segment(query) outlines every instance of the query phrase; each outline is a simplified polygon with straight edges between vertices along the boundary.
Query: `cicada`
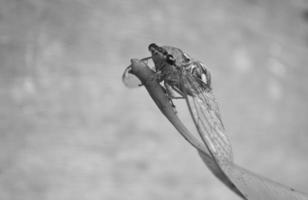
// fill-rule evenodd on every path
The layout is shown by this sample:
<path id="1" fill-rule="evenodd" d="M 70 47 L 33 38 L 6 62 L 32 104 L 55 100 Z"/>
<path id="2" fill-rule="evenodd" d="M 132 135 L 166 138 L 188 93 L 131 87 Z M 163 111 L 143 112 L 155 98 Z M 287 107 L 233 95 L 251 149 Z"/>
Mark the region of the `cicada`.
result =
<path id="1" fill-rule="evenodd" d="M 231 145 L 224 128 L 221 118 L 219 109 L 213 94 L 213 90 L 211 82 L 211 76 L 207 67 L 200 62 L 195 60 L 178 48 L 167 46 L 159 46 L 155 44 L 150 44 L 149 49 L 152 55 L 142 59 L 132 59 L 131 64 L 125 71 L 122 78 L 126 85 L 133 79 L 137 80 L 137 77 L 133 77 L 134 74 L 143 81 L 139 85 L 143 83 L 151 96 L 162 112 L 184 137 L 198 150 L 201 157 L 216 176 L 235 192 L 244 199 L 308 199 L 306 194 L 296 191 L 292 188 L 276 183 L 268 179 L 251 172 L 233 163 Z M 172 99 L 176 98 L 173 93 L 178 93 L 179 97 L 186 100 L 190 113 L 200 136 L 207 149 L 195 137 L 191 137 L 192 134 L 186 129 L 184 123 L 178 123 L 179 119 L 168 103 L 168 98 L 173 106 Z M 153 72 L 149 69 L 146 62 L 153 61 L 154 65 Z M 163 92 L 164 90 L 167 97 L 166 99 Z M 145 70 L 140 70 L 142 66 Z"/>
<path id="2" fill-rule="evenodd" d="M 162 86 L 166 92 L 171 104 L 175 107 L 172 100 L 181 98 L 186 100 L 190 113 L 201 138 L 206 145 L 210 153 L 219 161 L 232 161 L 232 151 L 230 142 L 225 133 L 223 122 L 222 122 L 218 105 L 213 94 L 211 75 L 207 67 L 199 61 L 194 59 L 179 48 L 168 46 L 159 46 L 153 43 L 148 46 L 148 48 L 152 56 L 142 59 L 145 62 L 152 60 L 154 64 L 155 78 Z M 124 80 L 125 82 L 125 76 L 123 76 Z"/>

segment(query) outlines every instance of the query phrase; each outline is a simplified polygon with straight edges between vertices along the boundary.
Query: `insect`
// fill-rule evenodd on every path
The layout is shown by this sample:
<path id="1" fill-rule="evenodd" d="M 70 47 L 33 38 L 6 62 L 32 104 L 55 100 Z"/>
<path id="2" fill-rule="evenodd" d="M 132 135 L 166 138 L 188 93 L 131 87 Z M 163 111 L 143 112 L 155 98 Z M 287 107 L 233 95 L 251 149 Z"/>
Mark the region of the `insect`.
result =
<path id="1" fill-rule="evenodd" d="M 212 155 L 222 160 L 232 160 L 232 153 L 231 144 L 228 137 L 226 136 L 223 124 L 221 118 L 219 108 L 212 91 L 212 85 L 210 71 L 199 61 L 195 60 L 179 48 L 167 46 L 159 46 L 153 43 L 148 46 L 148 48 L 152 55 L 151 58 L 154 62 L 156 74 L 156 78 L 158 82 L 162 82 L 173 107 L 174 105 L 171 99 L 177 99 L 184 98 L 186 101 L 192 117 L 195 124 L 202 139 L 207 145 L 209 149 L 214 155 Z"/>
<path id="2" fill-rule="evenodd" d="M 217 177 L 235 192 L 244 199 L 308 199 L 306 194 L 296 191 L 292 188 L 276 183 L 270 180 L 257 175 L 237 165 L 233 162 L 231 145 L 228 138 L 225 134 L 224 128 L 220 118 L 219 110 L 212 91 L 209 79 L 204 79 L 204 77 L 209 77 L 207 69 L 204 70 L 202 64 L 199 65 L 178 48 L 165 46 L 161 47 L 152 43 L 149 48 L 153 56 L 140 59 L 131 59 L 131 65 L 127 67 L 122 77 L 125 84 L 132 79 L 126 79 L 131 75 L 135 75 L 141 80 L 151 96 L 162 112 L 184 137 L 188 141 L 199 150 L 199 153 L 203 160 Z M 188 131 L 172 109 L 164 93 L 164 86 L 160 84 L 162 82 L 167 86 L 176 90 L 186 101 L 195 124 L 204 144 L 206 145 L 207 149 L 203 148 L 203 144 L 200 142 Z M 155 64 L 154 68 L 150 69 L 146 62 L 152 60 Z M 166 92 L 167 97 L 173 98 L 171 96 Z"/>
<path id="3" fill-rule="evenodd" d="M 213 156 L 219 160 L 232 160 L 232 153 L 231 144 L 225 133 L 224 127 L 222 122 L 218 105 L 213 94 L 211 76 L 209 70 L 201 62 L 194 59 L 180 49 L 175 47 L 167 46 L 159 46 L 153 43 L 148 46 L 151 56 L 140 60 L 146 63 L 152 61 L 155 66 L 151 68 L 155 73 L 154 77 L 161 85 L 175 111 L 177 111 L 172 99 L 185 99 L 187 103 L 190 113 L 201 138 Z M 140 86 L 141 84 L 136 77 L 131 74 L 129 66 L 125 71 L 122 77 L 124 84 L 130 87 Z M 129 84 L 130 80 L 135 80 L 133 84 Z"/>

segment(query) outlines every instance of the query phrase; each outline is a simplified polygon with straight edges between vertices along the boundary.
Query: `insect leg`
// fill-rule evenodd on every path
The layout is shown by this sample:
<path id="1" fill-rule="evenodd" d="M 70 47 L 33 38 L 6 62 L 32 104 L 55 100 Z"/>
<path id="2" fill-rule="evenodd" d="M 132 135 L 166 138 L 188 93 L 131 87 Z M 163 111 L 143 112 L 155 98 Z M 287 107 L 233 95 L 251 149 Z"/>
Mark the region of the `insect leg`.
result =
<path id="1" fill-rule="evenodd" d="M 192 70 L 192 74 L 201 81 L 202 85 L 204 85 L 204 87 L 210 90 L 211 90 L 211 75 L 209 71 L 201 62 L 196 61 L 190 66 L 194 66 L 190 69 Z"/>
<path id="2" fill-rule="evenodd" d="M 174 86 L 170 86 L 170 85 L 165 83 L 164 85 L 168 94 L 170 98 L 175 99 L 184 99 L 185 97 L 183 92 L 178 89 L 178 88 Z M 178 96 L 179 95 L 181 96 Z"/>
<path id="3" fill-rule="evenodd" d="M 207 82 L 207 85 L 210 90 L 211 88 L 211 73 L 207 70 L 205 70 L 205 74 Z"/>
<path id="4" fill-rule="evenodd" d="M 173 98 L 174 100 L 174 96 L 175 94 L 171 86 L 169 85 L 165 82 L 164 81 L 164 86 L 165 92 L 167 96 L 172 107 L 175 109 L 175 106 L 172 100 Z"/>
<path id="5" fill-rule="evenodd" d="M 150 57 L 146 57 L 141 59 L 141 61 L 146 61 L 146 62 L 153 57 L 151 55 Z"/>

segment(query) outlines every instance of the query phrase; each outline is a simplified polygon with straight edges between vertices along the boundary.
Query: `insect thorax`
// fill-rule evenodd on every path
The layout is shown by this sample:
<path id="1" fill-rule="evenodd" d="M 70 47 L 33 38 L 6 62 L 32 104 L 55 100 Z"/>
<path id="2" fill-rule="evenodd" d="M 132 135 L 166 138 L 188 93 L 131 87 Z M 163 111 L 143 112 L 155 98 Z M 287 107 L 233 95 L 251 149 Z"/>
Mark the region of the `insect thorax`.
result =
<path id="1" fill-rule="evenodd" d="M 167 65 L 166 67 L 161 70 L 162 75 L 163 79 L 163 81 L 171 86 L 179 87 L 180 85 L 181 75 L 181 71 L 179 69 L 172 65 Z"/>
<path id="2" fill-rule="evenodd" d="M 189 84 L 185 83 L 182 79 L 184 70 L 188 75 L 192 76 L 193 81 L 196 87 L 201 88 L 197 90 L 200 92 L 203 88 L 205 90 L 210 90 L 211 86 L 210 85 L 210 78 L 209 74 L 204 66 L 199 62 L 194 60 L 180 49 L 174 47 L 166 46 L 161 47 L 153 43 L 149 45 L 149 49 L 152 55 L 152 59 L 155 65 L 156 71 L 160 73 L 160 81 L 163 81 L 169 85 L 177 88 L 183 92 L 184 89 L 188 93 L 193 93 L 191 88 L 189 88 Z M 173 58 L 168 60 L 168 56 Z"/>

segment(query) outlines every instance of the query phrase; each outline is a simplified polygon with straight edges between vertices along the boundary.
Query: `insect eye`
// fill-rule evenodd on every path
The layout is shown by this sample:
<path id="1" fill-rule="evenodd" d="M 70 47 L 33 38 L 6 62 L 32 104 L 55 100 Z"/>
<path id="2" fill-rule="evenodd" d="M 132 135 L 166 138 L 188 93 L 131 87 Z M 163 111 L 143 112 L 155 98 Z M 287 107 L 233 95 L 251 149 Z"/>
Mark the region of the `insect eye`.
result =
<path id="1" fill-rule="evenodd" d="M 158 47 L 155 43 L 151 43 L 148 47 L 148 50 L 151 51 L 154 49 L 156 49 Z"/>
<path id="2" fill-rule="evenodd" d="M 176 63 L 175 62 L 175 60 L 173 56 L 169 54 L 166 56 L 166 59 L 167 63 L 172 64 Z"/>

